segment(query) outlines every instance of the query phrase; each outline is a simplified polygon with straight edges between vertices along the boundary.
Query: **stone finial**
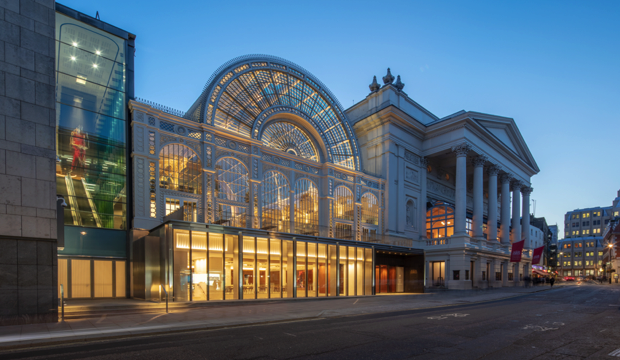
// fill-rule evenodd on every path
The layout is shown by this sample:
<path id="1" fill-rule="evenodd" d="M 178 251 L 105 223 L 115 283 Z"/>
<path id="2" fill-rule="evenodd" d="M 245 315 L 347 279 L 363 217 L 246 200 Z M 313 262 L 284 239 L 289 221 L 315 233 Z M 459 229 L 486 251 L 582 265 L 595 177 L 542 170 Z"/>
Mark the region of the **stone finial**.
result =
<path id="1" fill-rule="evenodd" d="M 394 85 L 397 89 L 398 91 L 402 91 L 405 85 L 405 84 L 401 82 L 401 79 L 399 74 L 397 77 L 396 83 Z"/>
<path id="2" fill-rule="evenodd" d="M 376 76 L 373 76 L 373 81 L 369 86 L 369 88 L 371 92 L 375 92 L 379 90 L 380 88 L 380 86 L 377 81 Z"/>
<path id="3" fill-rule="evenodd" d="M 389 67 L 387 70 L 387 75 L 383 77 L 383 81 L 385 85 L 392 84 L 395 78 L 394 77 L 391 73 L 391 72 Z"/>

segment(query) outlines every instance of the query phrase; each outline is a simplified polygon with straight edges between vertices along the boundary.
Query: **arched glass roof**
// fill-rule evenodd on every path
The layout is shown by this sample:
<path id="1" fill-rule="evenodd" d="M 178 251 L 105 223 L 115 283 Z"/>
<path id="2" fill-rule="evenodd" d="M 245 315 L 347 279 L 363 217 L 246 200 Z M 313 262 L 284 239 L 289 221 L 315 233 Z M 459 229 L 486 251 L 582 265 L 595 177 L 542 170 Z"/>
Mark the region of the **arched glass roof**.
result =
<path id="1" fill-rule="evenodd" d="M 228 62 L 218 69 L 207 84 L 201 96 L 187 113 L 191 119 L 236 132 L 242 135 L 259 139 L 261 124 L 276 113 L 292 113 L 305 119 L 317 130 L 327 149 L 327 161 L 355 170 L 360 170 L 357 141 L 339 104 L 324 85 L 301 67 L 283 59 L 264 55 L 248 55 Z"/>
<path id="2" fill-rule="evenodd" d="M 271 148 L 296 155 L 309 160 L 318 161 L 320 159 L 316 148 L 310 137 L 299 127 L 289 122 L 276 122 L 268 125 L 263 131 L 261 139 L 264 145 Z"/>

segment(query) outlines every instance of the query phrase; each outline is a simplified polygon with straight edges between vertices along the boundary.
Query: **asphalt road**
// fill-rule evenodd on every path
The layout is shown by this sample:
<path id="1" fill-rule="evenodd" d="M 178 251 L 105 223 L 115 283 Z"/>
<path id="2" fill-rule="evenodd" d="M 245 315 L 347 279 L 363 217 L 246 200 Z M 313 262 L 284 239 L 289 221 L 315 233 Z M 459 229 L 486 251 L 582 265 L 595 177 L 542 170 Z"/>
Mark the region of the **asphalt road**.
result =
<path id="1" fill-rule="evenodd" d="M 384 359 L 416 358 L 421 359 L 614 359 L 609 354 L 620 347 L 620 287 L 582 284 L 556 288 L 548 291 L 491 302 L 420 310 L 302 321 L 165 335 L 86 343 L 62 347 L 52 347 L 0 354 L 1 359 L 23 358 L 44 359 L 77 359 L 81 358 L 112 359 L 285 359 L 293 358 Z"/>

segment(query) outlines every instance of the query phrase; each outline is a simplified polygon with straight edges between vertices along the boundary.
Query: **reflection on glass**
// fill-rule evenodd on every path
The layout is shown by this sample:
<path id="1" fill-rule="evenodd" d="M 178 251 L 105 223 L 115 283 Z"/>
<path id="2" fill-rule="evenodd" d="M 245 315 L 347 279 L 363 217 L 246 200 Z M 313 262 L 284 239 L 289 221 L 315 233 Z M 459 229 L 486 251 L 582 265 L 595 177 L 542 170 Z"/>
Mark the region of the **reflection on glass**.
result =
<path id="1" fill-rule="evenodd" d="M 323 296 L 327 296 L 328 272 L 327 246 L 328 245 L 322 244 L 318 244 L 318 255 L 317 259 L 318 267 L 318 296 L 322 297 Z"/>
<path id="2" fill-rule="evenodd" d="M 202 232 L 192 231 L 192 247 L 191 255 L 192 259 L 191 263 L 192 279 L 192 301 L 208 300 L 207 287 L 208 282 L 207 259 L 207 236 L 206 232 Z"/>
<path id="3" fill-rule="evenodd" d="M 284 232 L 289 232 L 290 224 L 290 187 L 287 179 L 280 172 L 274 171 L 267 171 L 264 175 L 263 186 L 262 225 L 262 229 Z"/>
<path id="4" fill-rule="evenodd" d="M 202 178 L 202 169 L 201 162 L 196 153 L 188 147 L 178 144 L 169 144 L 162 148 L 159 155 L 159 167 L 160 187 L 166 189 L 195 194 L 201 194 Z"/>
<path id="5" fill-rule="evenodd" d="M 334 195 L 335 199 L 334 204 L 334 217 L 337 219 L 352 221 L 354 220 L 354 202 L 353 195 L 350 189 L 344 186 L 338 186 L 334 191 Z"/>
<path id="6" fill-rule="evenodd" d="M 308 247 L 307 256 L 307 287 L 308 297 L 317 297 L 317 276 L 318 272 L 317 265 L 317 243 L 307 243 L 307 249 Z"/>
<path id="7" fill-rule="evenodd" d="M 268 278 L 269 260 L 269 240 L 265 238 L 257 238 L 256 242 L 257 248 L 257 298 L 269 298 L 269 282 Z"/>
<path id="8" fill-rule="evenodd" d="M 236 159 L 227 157 L 217 161 L 216 166 L 217 174 L 215 186 L 215 194 L 217 198 L 227 200 L 243 203 L 249 203 L 249 181 L 248 172 L 245 166 Z"/>
<path id="9" fill-rule="evenodd" d="M 328 286 L 328 296 L 336 296 L 337 288 L 337 269 L 338 265 L 337 250 L 337 245 L 328 245 L 328 256 L 329 260 L 328 279 L 329 279 Z"/>
<path id="10" fill-rule="evenodd" d="M 339 291 L 339 295 L 347 295 L 348 287 L 348 278 L 347 255 L 347 246 L 339 246 L 339 286 L 340 284 Z"/>
<path id="11" fill-rule="evenodd" d="M 297 266 L 296 273 L 296 277 L 297 297 L 299 298 L 306 297 L 307 283 L 306 258 L 306 247 L 307 243 L 297 241 L 297 260 L 296 262 Z"/>
<path id="12" fill-rule="evenodd" d="M 247 237 L 243 236 L 243 281 L 242 285 L 243 289 L 243 299 L 256 299 L 256 282 L 255 249 L 255 237 Z"/>
<path id="13" fill-rule="evenodd" d="M 271 298 L 279 298 L 282 296 L 281 291 L 281 271 L 282 267 L 281 260 L 281 240 L 275 239 L 270 239 L 270 273 L 269 278 L 270 290 L 270 294 Z"/>
<path id="14" fill-rule="evenodd" d="M 239 299 L 239 287 L 235 286 L 238 282 L 238 258 L 239 254 L 238 243 L 238 236 L 234 235 L 227 235 L 225 237 L 225 273 L 224 280 L 225 298 L 226 300 Z"/>
<path id="15" fill-rule="evenodd" d="M 296 181 L 294 198 L 295 228 L 295 232 L 299 234 L 318 235 L 318 218 L 319 214 L 318 197 L 318 188 L 312 181 L 306 178 L 303 178 Z"/>
<path id="16" fill-rule="evenodd" d="M 208 273 L 209 300 L 224 300 L 224 270 L 223 266 L 224 262 L 224 236 L 221 234 L 209 233 L 208 238 L 209 243 L 208 254 L 209 260 L 208 264 L 209 274 Z"/>
<path id="17" fill-rule="evenodd" d="M 356 295 L 361 296 L 359 295 L 364 295 L 364 248 L 356 248 L 356 278 L 357 282 L 356 289 Z"/>
<path id="18" fill-rule="evenodd" d="M 372 253 L 372 249 L 370 249 L 366 248 L 365 250 L 364 248 L 365 258 L 365 295 L 372 295 L 372 280 L 373 274 Z"/>
<path id="19" fill-rule="evenodd" d="M 355 290 L 356 282 L 356 263 L 355 248 L 349 246 L 348 251 L 348 264 L 347 268 L 348 278 L 348 291 L 347 295 L 352 296 L 356 295 L 356 288 Z"/>
<path id="20" fill-rule="evenodd" d="M 173 282 L 174 286 L 173 291 L 174 301 L 190 301 L 190 295 L 191 272 L 190 265 L 190 242 L 189 231 L 183 230 L 174 230 L 174 244 L 175 248 L 174 253 L 174 269 L 173 273 L 174 277 Z"/>
<path id="21" fill-rule="evenodd" d="M 282 245 L 283 249 L 282 268 L 282 279 L 283 277 L 282 286 L 282 297 L 287 298 L 294 298 L 295 269 L 293 267 L 294 262 L 293 243 L 292 241 L 283 240 L 283 244 Z"/>

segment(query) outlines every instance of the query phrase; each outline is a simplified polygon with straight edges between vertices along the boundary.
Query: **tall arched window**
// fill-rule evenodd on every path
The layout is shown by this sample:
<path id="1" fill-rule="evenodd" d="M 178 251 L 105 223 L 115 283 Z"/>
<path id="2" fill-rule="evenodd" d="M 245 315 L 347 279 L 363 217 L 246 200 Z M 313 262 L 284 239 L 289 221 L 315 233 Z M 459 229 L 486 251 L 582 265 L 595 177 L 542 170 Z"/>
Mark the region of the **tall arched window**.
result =
<path id="1" fill-rule="evenodd" d="M 202 178 L 202 168 L 200 159 L 194 151 L 188 147 L 178 144 L 169 144 L 162 148 L 159 155 L 159 167 L 160 187 L 177 191 L 196 194 L 201 194 Z"/>
<path id="2" fill-rule="evenodd" d="M 301 179 L 297 180 L 295 187 L 294 201 L 295 227 L 295 233 L 304 234 L 318 235 L 319 213 L 319 206 L 318 201 L 319 197 L 318 193 L 318 189 L 315 183 L 305 177 Z"/>
<path id="3" fill-rule="evenodd" d="M 244 164 L 234 158 L 226 157 L 217 161 L 216 166 L 217 173 L 215 181 L 215 198 L 228 201 L 225 203 L 218 203 L 217 208 L 217 222 L 231 226 L 242 227 L 246 227 L 246 212 L 249 201 L 249 180 L 248 171 Z"/>
<path id="4" fill-rule="evenodd" d="M 361 218 L 362 223 L 370 224 L 374 225 L 378 225 L 379 207 L 377 197 L 373 194 L 368 192 L 363 195 L 361 199 L 362 207 L 362 220 Z"/>
<path id="5" fill-rule="evenodd" d="M 336 219 L 352 221 L 354 220 L 354 202 L 353 193 L 347 187 L 343 186 L 338 186 L 334 191 L 335 202 L 334 203 L 334 216 Z"/>
<path id="6" fill-rule="evenodd" d="M 427 238 L 440 238 L 452 236 L 454 232 L 454 209 L 442 202 L 437 202 L 432 208 L 428 210 L 426 215 L 427 219 L 426 224 L 427 234 Z"/>
<path id="7" fill-rule="evenodd" d="M 285 176 L 276 171 L 268 171 L 264 174 L 263 185 L 262 216 L 262 228 L 266 230 L 270 230 L 286 232 L 290 232 L 290 188 L 289 183 Z"/>

